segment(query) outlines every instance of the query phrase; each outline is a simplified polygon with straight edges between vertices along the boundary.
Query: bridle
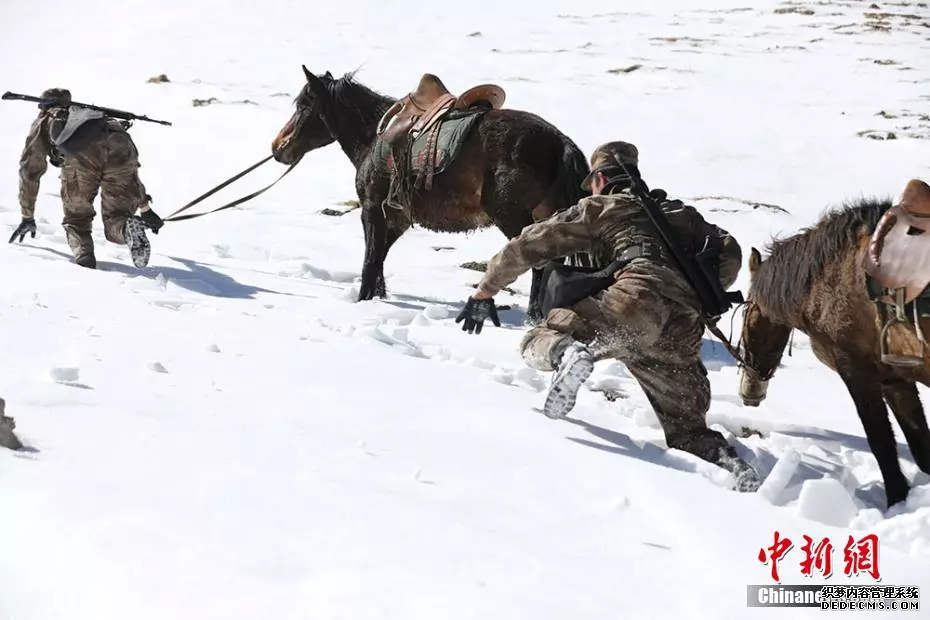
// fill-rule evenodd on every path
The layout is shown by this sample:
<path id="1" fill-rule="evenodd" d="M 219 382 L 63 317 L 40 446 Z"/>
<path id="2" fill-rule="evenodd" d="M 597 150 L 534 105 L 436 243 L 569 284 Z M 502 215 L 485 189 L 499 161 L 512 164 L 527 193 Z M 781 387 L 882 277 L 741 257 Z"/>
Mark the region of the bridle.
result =
<path id="1" fill-rule="evenodd" d="M 309 112 L 313 109 L 306 106 L 302 108 L 298 107 L 297 111 L 298 113 L 298 117 L 294 124 L 293 129 L 285 140 L 280 144 L 279 149 L 282 150 L 288 147 L 293 140 L 298 136 L 302 128 L 302 127 L 310 116 Z"/>
<path id="2" fill-rule="evenodd" d="M 738 363 L 738 367 L 752 375 L 757 380 L 763 382 L 769 381 L 774 375 L 777 369 L 777 365 L 769 370 L 765 373 L 760 372 L 754 365 L 747 360 L 748 357 L 742 333 L 737 343 L 738 355 L 734 355 Z M 744 306 L 743 315 L 743 325 L 745 326 L 748 314 L 752 308 L 758 309 L 758 305 L 751 297 L 742 304 Z M 741 331 L 745 332 L 745 328 Z"/>

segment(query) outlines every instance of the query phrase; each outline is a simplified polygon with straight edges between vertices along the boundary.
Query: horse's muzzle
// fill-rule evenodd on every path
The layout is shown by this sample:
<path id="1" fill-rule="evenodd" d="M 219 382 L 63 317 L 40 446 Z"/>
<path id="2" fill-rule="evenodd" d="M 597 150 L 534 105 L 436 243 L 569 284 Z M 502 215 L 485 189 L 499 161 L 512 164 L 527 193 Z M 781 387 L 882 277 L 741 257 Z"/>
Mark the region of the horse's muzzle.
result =
<path id="1" fill-rule="evenodd" d="M 272 144 L 272 154 L 275 161 L 287 165 L 291 165 L 297 162 L 294 154 L 294 150 L 291 146 L 293 141 L 293 134 L 283 139 L 276 139 Z"/>
<path id="2" fill-rule="evenodd" d="M 740 375 L 739 394 L 745 406 L 756 407 L 760 405 L 767 395 L 768 381 L 759 380 L 753 377 L 744 370 Z"/>

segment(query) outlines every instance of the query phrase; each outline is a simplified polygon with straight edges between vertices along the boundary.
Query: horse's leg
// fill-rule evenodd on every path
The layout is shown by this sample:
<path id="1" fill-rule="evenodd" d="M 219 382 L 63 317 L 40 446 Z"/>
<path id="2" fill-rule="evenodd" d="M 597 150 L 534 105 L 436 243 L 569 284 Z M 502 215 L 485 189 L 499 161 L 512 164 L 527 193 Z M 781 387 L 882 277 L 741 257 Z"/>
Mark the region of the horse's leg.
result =
<path id="1" fill-rule="evenodd" d="M 363 226 L 365 241 L 365 253 L 361 277 L 361 283 L 358 297 L 358 301 L 370 300 L 375 297 L 379 275 L 383 286 L 383 276 L 382 272 L 386 234 L 386 222 L 380 205 L 367 200 L 363 203 L 361 218 Z"/>
<path id="2" fill-rule="evenodd" d="M 909 485 L 900 467 L 895 440 L 883 397 L 882 386 L 876 378 L 878 372 L 873 368 L 864 368 L 849 360 L 837 359 L 837 370 L 856 406 L 870 448 L 877 461 L 884 481 L 888 507 L 905 500 L 909 491 Z"/>
<path id="3" fill-rule="evenodd" d="M 915 382 L 899 379 L 883 384 L 882 388 L 884 397 L 900 426 L 913 455 L 915 462 L 922 471 L 930 474 L 930 431 Z"/>
<path id="4" fill-rule="evenodd" d="M 539 299 L 540 292 L 540 288 L 542 284 L 542 279 L 543 269 L 535 267 L 532 271 L 531 288 L 529 294 L 527 313 L 528 318 L 531 324 L 537 324 L 543 319 L 541 307 Z"/>
<path id="5" fill-rule="evenodd" d="M 382 298 L 387 296 L 386 287 L 383 270 L 383 265 L 387 255 L 393 245 L 410 227 L 410 220 L 403 214 L 394 209 L 390 209 L 387 217 L 385 238 L 383 252 L 380 266 L 378 269 L 374 295 Z"/>

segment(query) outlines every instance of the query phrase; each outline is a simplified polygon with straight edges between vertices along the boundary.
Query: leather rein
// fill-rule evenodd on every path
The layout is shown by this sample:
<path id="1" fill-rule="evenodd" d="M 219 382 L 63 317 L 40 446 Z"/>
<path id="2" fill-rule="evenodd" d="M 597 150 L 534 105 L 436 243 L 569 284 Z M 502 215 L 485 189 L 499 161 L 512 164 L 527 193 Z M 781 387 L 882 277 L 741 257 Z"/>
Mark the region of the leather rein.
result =
<path id="1" fill-rule="evenodd" d="M 234 207 L 253 199 L 271 188 L 292 171 L 299 161 L 289 166 L 275 181 L 263 188 L 209 211 L 199 213 L 179 215 L 183 212 L 198 204 L 207 198 L 258 168 L 272 159 L 274 155 L 270 155 L 242 171 L 191 201 L 166 217 L 162 218 L 164 222 L 189 220 Z"/>

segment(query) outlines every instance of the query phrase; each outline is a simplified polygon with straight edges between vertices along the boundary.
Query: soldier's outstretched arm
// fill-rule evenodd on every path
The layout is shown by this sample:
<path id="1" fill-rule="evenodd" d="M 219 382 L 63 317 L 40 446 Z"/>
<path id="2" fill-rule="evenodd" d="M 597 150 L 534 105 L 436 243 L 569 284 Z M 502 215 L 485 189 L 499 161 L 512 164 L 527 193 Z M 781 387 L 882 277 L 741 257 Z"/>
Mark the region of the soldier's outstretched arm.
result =
<path id="1" fill-rule="evenodd" d="M 35 204 L 39 189 L 41 178 L 47 170 L 50 151 L 44 114 L 40 115 L 33 123 L 27 136 L 20 160 L 19 175 L 19 200 L 23 219 L 33 219 Z"/>
<path id="2" fill-rule="evenodd" d="M 46 118 L 44 114 L 40 114 L 33 123 L 27 136 L 20 161 L 19 174 L 19 198 L 22 220 L 9 239 L 10 244 L 18 237 L 21 243 L 28 233 L 34 239 L 37 231 L 34 217 L 34 210 L 42 175 L 46 172 L 48 166 L 47 159 L 50 153 L 50 148 L 46 132 L 45 122 Z"/>
<path id="3" fill-rule="evenodd" d="M 594 241 L 591 225 L 601 208 L 599 204 L 584 200 L 578 204 L 548 219 L 526 227 L 520 235 L 510 240 L 501 251 L 490 260 L 485 274 L 478 286 L 477 298 L 492 297 L 530 269 L 541 267 L 551 260 L 590 249 Z"/>

